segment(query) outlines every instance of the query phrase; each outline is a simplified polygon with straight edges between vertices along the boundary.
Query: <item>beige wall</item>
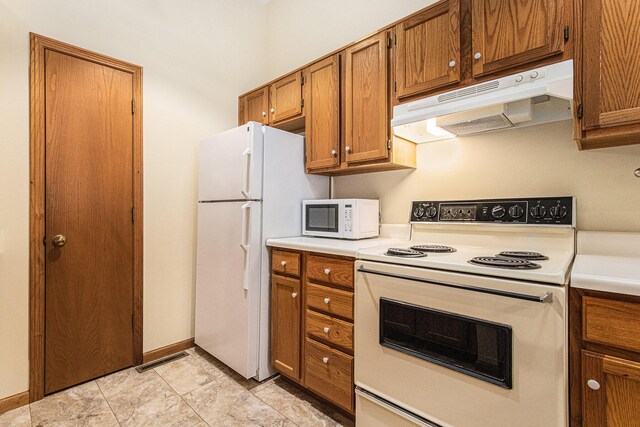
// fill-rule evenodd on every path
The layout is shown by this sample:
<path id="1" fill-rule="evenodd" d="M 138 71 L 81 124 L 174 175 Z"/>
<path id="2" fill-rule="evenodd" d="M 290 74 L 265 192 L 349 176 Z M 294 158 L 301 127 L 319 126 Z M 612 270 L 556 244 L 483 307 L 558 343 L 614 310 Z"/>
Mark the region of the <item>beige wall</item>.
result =
<path id="1" fill-rule="evenodd" d="M 413 171 L 397 171 L 335 178 L 336 197 L 369 197 L 381 199 L 383 222 L 406 223 L 409 217 L 409 205 L 411 200 L 450 200 L 476 198 L 576 195 L 578 205 L 577 227 L 582 230 L 640 231 L 640 180 L 634 176 L 634 170 L 640 166 L 640 146 L 632 146 L 579 152 L 571 138 L 571 122 L 560 122 L 551 124 L 535 126 L 516 131 L 504 131 L 445 141 L 417 145 L 417 169 Z"/>
<path id="2" fill-rule="evenodd" d="M 237 95 L 267 79 L 265 69 L 256 64 L 266 63 L 266 6 L 258 1 L 194 0 L 186 10 L 183 3 L 169 0 L 111 1 L 85 0 L 0 0 L 0 192 L 0 399 L 28 389 L 28 173 L 29 169 L 28 92 L 29 31 L 34 32 L 144 66 L 144 202 L 145 206 L 144 307 L 144 351 L 193 337 L 197 150 L 197 141 L 205 136 L 236 125 Z"/>

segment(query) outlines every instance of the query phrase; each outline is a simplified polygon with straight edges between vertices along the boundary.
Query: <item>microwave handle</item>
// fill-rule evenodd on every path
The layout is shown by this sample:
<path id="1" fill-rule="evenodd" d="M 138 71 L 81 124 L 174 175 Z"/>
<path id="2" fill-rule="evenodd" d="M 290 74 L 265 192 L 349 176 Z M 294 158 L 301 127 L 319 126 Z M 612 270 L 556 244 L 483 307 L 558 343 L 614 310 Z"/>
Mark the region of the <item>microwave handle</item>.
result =
<path id="1" fill-rule="evenodd" d="M 475 292 L 488 294 L 523 300 L 541 303 L 552 303 L 553 299 L 553 295 L 550 291 L 541 296 L 530 295 L 498 290 L 444 282 L 397 274 L 367 269 L 361 266 L 356 271 L 363 273 L 407 280 L 445 287 L 465 290 Z"/>

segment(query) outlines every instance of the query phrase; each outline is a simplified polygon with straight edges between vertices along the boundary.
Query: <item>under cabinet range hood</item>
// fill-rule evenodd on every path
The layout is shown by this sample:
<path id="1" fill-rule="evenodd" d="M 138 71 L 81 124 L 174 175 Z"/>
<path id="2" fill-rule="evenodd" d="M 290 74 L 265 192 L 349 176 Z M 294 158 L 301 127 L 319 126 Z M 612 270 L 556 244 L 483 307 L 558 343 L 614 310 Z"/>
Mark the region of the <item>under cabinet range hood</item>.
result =
<path id="1" fill-rule="evenodd" d="M 429 142 L 502 129 L 515 128 L 572 119 L 573 78 L 573 60 L 568 60 L 456 90 L 395 106 L 391 123 L 396 136 L 417 143 Z"/>

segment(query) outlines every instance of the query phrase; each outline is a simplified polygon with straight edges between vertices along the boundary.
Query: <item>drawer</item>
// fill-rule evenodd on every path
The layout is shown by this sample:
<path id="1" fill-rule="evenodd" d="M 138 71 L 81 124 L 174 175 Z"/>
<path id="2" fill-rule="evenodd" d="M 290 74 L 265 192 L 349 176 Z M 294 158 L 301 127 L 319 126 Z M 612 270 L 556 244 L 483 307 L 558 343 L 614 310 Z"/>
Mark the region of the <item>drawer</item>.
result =
<path id="1" fill-rule="evenodd" d="M 299 277 L 300 275 L 300 255 L 299 253 L 283 251 L 274 249 L 272 252 L 272 263 L 271 261 L 272 272 Z"/>
<path id="2" fill-rule="evenodd" d="M 307 259 L 306 269 L 307 279 L 317 281 L 353 288 L 354 278 L 354 262 L 352 261 L 314 255 L 309 255 Z"/>
<path id="3" fill-rule="evenodd" d="M 320 340 L 347 350 L 348 351 L 353 351 L 353 324 L 322 314 L 313 311 L 307 310 L 306 315 L 306 332 L 309 337 Z"/>
<path id="4" fill-rule="evenodd" d="M 306 301 L 307 307 L 322 311 L 326 313 L 353 320 L 353 293 L 310 283 L 307 283 Z"/>
<path id="5" fill-rule="evenodd" d="M 354 392 L 353 373 L 353 357 L 307 338 L 305 353 L 305 386 L 341 407 L 353 413 Z"/>
<path id="6" fill-rule="evenodd" d="M 583 340 L 613 346 L 634 351 L 640 352 L 640 308 L 640 304 L 636 303 L 611 300 L 601 298 L 585 296 L 582 301 Z"/>

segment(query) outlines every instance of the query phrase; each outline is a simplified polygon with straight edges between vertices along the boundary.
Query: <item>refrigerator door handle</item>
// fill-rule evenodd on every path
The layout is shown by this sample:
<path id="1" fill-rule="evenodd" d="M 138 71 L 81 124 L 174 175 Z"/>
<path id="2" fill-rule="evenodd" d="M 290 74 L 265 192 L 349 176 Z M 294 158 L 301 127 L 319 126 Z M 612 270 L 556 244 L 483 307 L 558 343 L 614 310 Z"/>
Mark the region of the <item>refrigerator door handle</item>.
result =
<path id="1" fill-rule="evenodd" d="M 250 175 L 249 177 L 250 170 L 251 154 L 251 149 L 247 148 L 242 154 L 243 158 L 242 185 L 241 194 L 247 199 L 251 199 L 249 186 L 250 184 Z"/>
<path id="2" fill-rule="evenodd" d="M 244 252 L 243 280 L 243 289 L 247 292 L 249 289 L 249 270 L 248 266 L 250 259 L 249 253 L 250 249 L 249 240 L 250 227 L 249 222 L 250 216 L 251 202 L 247 202 L 241 206 L 242 214 L 242 224 L 241 243 L 240 245 Z"/>

